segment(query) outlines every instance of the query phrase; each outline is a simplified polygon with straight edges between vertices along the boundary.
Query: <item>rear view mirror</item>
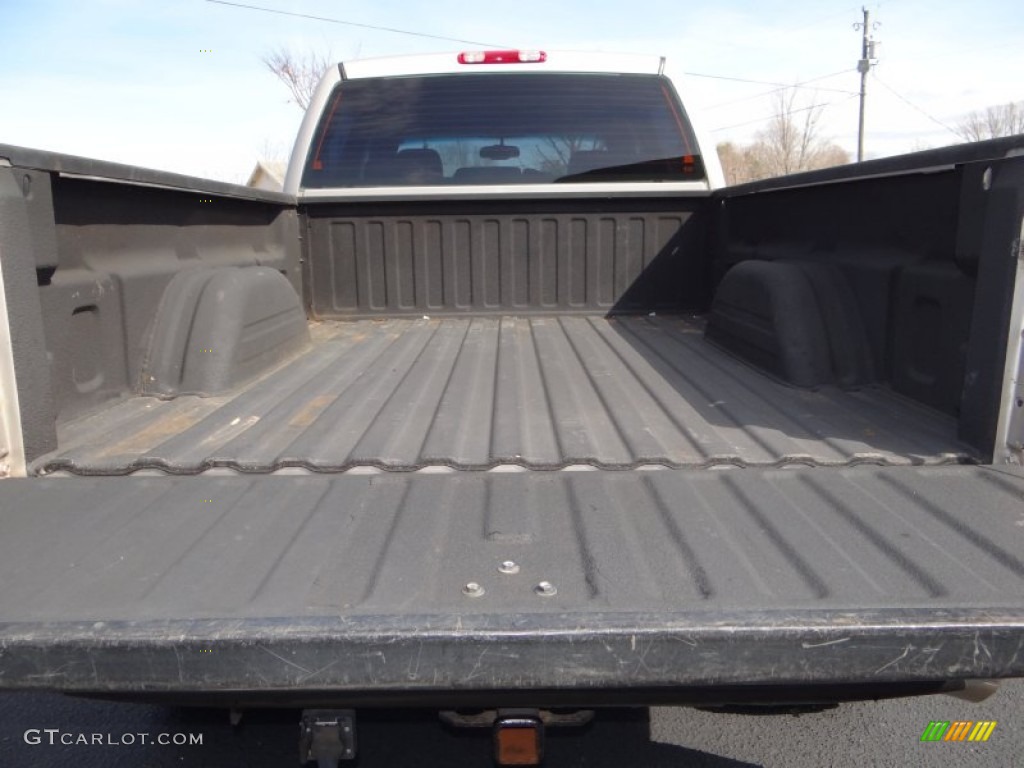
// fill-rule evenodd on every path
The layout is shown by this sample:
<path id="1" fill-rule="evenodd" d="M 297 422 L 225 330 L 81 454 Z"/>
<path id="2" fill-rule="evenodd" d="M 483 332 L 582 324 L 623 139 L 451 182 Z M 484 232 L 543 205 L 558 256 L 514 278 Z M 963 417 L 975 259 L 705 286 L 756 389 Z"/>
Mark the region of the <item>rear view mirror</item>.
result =
<path id="1" fill-rule="evenodd" d="M 516 158 L 520 156 L 520 148 L 516 146 L 505 145 L 503 141 L 499 144 L 486 146 L 480 149 L 479 154 L 481 158 L 492 160 L 506 160 Z"/>

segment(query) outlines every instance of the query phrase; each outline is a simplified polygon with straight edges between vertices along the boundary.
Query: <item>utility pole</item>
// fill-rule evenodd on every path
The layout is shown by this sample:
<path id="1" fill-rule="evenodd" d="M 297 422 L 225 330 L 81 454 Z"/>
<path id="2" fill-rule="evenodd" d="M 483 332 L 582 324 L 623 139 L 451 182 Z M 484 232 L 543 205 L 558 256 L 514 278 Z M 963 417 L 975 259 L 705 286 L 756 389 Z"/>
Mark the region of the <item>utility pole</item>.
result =
<path id="1" fill-rule="evenodd" d="M 857 65 L 857 69 L 861 76 L 860 89 L 857 162 L 862 162 L 864 153 L 865 111 L 867 76 L 875 60 L 875 49 L 876 43 L 870 36 L 871 31 L 877 28 L 878 24 L 872 26 L 870 22 L 870 13 L 867 8 L 862 7 L 863 23 L 857 23 L 853 24 L 854 30 L 862 30 L 862 46 L 861 57 Z"/>

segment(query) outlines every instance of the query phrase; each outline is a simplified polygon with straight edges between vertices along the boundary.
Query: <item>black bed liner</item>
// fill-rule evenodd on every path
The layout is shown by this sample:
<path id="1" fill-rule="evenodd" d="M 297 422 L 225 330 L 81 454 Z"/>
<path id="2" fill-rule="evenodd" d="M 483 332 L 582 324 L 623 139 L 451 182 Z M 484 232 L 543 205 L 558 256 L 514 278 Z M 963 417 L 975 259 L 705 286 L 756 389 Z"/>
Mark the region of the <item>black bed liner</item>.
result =
<path id="1" fill-rule="evenodd" d="M 307 691 L 404 695 L 540 688 L 548 690 L 639 689 L 705 685 L 878 683 L 1024 675 L 1024 471 L 980 466 L 757 469 L 353 475 L 45 478 L 7 481 L 0 486 L 0 686 L 114 693 L 216 691 L 254 694 Z M 498 572 L 505 560 L 520 566 L 514 575 Z M 544 580 L 556 591 L 545 597 L 534 590 Z M 484 589 L 479 597 L 463 592 L 471 581 Z"/>
<path id="2" fill-rule="evenodd" d="M 36 472 L 70 471 L 79 474 L 122 474 L 148 468 L 189 475 L 220 466 L 253 473 L 297 466 L 321 472 L 338 472 L 361 466 L 408 471 L 430 466 L 480 470 L 504 464 L 534 469 L 559 469 L 574 465 L 623 470 L 648 465 L 675 467 L 885 464 L 942 464 L 974 460 L 973 452 L 957 440 L 955 419 L 915 404 L 877 386 L 850 391 L 825 386 L 811 392 L 774 381 L 705 341 L 699 317 L 609 317 L 567 316 L 396 319 L 313 324 L 314 347 L 267 377 L 224 397 L 134 398 L 65 425 L 59 432 L 59 450 L 35 462 Z"/>

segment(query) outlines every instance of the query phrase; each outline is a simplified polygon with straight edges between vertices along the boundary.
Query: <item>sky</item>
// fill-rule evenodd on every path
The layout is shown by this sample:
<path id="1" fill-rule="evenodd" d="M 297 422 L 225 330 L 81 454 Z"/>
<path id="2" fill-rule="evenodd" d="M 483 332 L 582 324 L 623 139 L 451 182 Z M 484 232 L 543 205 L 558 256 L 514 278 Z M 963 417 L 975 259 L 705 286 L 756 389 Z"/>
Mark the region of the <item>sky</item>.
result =
<path id="1" fill-rule="evenodd" d="M 198 0 L 0 0 L 0 142 L 243 183 L 260 157 L 287 159 L 303 113 L 260 60 L 274 48 L 329 51 L 337 60 L 472 49 L 468 44 L 279 14 Z M 776 84 L 797 84 L 791 109 L 821 104 L 821 133 L 852 153 L 856 151 L 860 44 L 861 5 L 842 0 L 747 0 L 742 2 L 657 0 L 517 0 L 513 3 L 468 3 L 464 0 L 237 0 L 248 5 L 513 48 L 653 53 L 665 56 L 689 115 L 717 141 L 750 142 L 773 113 Z M 868 159 L 959 142 L 951 128 L 969 112 L 1024 98 L 1024 17 L 1016 0 L 981 0 L 956 4 L 931 0 L 890 0 L 868 4 L 879 58 L 868 79 L 865 152 Z"/>

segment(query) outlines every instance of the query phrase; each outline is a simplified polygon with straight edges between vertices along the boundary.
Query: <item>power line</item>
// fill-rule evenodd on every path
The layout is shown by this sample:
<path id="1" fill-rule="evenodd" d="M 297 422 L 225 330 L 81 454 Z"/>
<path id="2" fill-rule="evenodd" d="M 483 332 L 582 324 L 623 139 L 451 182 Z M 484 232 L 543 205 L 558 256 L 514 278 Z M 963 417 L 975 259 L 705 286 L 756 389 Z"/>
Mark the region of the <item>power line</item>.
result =
<path id="1" fill-rule="evenodd" d="M 355 22 L 320 16 L 223 0 L 206 0 L 207 2 L 237 8 L 313 20 L 342 25 L 438 40 L 495 48 L 507 48 L 504 44 L 484 42 L 411 31 L 392 27 Z M 802 84 L 787 84 L 778 82 L 693 72 L 684 72 L 689 76 L 717 79 L 756 84 L 786 87 L 802 87 Z M 821 89 L 825 90 L 840 90 L 838 89 Z"/>
<path id="2" fill-rule="evenodd" d="M 1020 47 L 1020 41 L 1013 41 L 1000 44 L 968 49 L 951 51 L 947 50 L 940 52 L 919 56 L 901 57 L 901 63 L 912 62 L 930 61 L 938 58 L 947 59 L 959 58 L 965 56 L 976 56 L 981 53 L 986 53 L 1003 49 L 1010 47 Z"/>
<path id="3" fill-rule="evenodd" d="M 878 83 L 904 103 L 923 115 L 933 122 L 959 137 L 960 135 L 956 130 L 932 115 L 903 96 L 879 78 L 876 74 L 872 73 L 875 81 Z"/>
<path id="4" fill-rule="evenodd" d="M 853 93 L 847 98 L 803 107 L 785 112 L 780 114 L 778 113 L 739 123 L 712 129 L 713 133 L 763 122 L 779 116 L 789 117 L 794 114 L 819 108 L 823 109 L 833 105 L 845 103 L 860 95 L 857 93 Z"/>
<path id="5" fill-rule="evenodd" d="M 469 40 L 406 30 L 390 27 L 354 22 L 302 13 L 251 5 L 223 0 L 207 0 L 207 2 L 233 7 L 307 19 L 348 26 L 425 38 L 485 47 L 500 48 L 508 47 L 500 44 Z"/>
<path id="6" fill-rule="evenodd" d="M 778 87 L 771 90 L 761 92 L 752 95 L 714 104 L 704 108 L 706 109 L 713 109 L 759 98 L 792 88 L 812 88 L 817 91 L 825 91 L 841 93 L 849 95 L 855 94 L 855 92 L 845 89 L 831 88 L 816 86 L 810 86 L 807 84 L 849 73 L 853 70 L 846 69 L 841 71 Z"/>
<path id="7" fill-rule="evenodd" d="M 232 7 L 306 19 L 360 28 L 465 44 L 495 48 L 507 48 L 504 44 L 485 42 L 412 31 L 391 27 L 348 21 L 326 17 L 223 0 L 206 0 L 207 2 Z M 790 84 L 753 79 L 693 72 L 684 72 L 689 76 L 724 80 L 754 84 L 778 86 L 782 88 L 795 87 L 804 87 L 802 83 Z M 824 88 L 820 89 L 845 93 L 850 92 L 839 89 Z M 813 80 L 825 79 L 833 75 L 827 75 Z"/>
<path id="8" fill-rule="evenodd" d="M 816 20 L 790 29 L 790 32 L 798 32 L 822 25 L 826 22 L 841 17 L 845 17 L 849 12 L 857 10 L 858 6 L 852 6 L 842 11 L 828 15 L 829 16 L 820 17 Z"/>
<path id="9" fill-rule="evenodd" d="M 745 41 L 741 43 L 708 38 L 702 35 L 698 37 L 683 36 L 681 40 L 692 40 L 707 44 L 711 44 L 738 48 L 748 51 L 752 49 L 777 53 L 777 44 L 764 45 Z M 834 13 L 824 17 L 820 17 L 816 20 L 808 22 L 796 27 L 786 27 L 786 34 L 799 33 L 811 29 L 837 17 L 846 15 L 851 10 L 856 10 L 858 6 L 853 7 L 839 13 Z"/>
<path id="10" fill-rule="evenodd" d="M 486 42 L 406 30 L 398 28 L 343 20 L 339 19 L 223 0 L 206 0 L 207 2 L 231 7 L 305 19 L 371 30 L 484 47 L 501 48 L 508 47 L 502 44 Z M 684 72 L 686 76 L 723 80 L 735 82 L 775 86 L 774 90 L 714 105 L 711 108 L 744 101 L 790 88 L 814 87 L 807 84 L 846 73 L 848 69 L 797 83 L 784 83 L 755 79 L 695 72 Z M 713 133 L 764 121 L 773 117 L 769 116 L 715 129 Z M 823 104 L 817 104 L 783 113 L 787 116 L 812 109 L 828 107 L 838 102 L 827 102 Z M 844 89 L 815 87 L 814 89 L 847 94 L 852 93 Z M 949 128 L 940 122 L 943 127 Z"/>
<path id="11" fill-rule="evenodd" d="M 785 83 L 779 82 L 720 75 L 709 74 L 707 73 L 683 72 L 686 76 L 700 77 L 723 80 L 755 84 L 778 86 L 783 88 L 796 87 L 803 87 L 802 84 Z M 821 90 L 840 90 L 838 89 L 822 88 Z M 824 79 L 829 75 L 814 79 Z M 844 93 L 849 93 L 849 91 L 840 91 Z M 807 83 L 812 81 L 803 81 Z"/>

